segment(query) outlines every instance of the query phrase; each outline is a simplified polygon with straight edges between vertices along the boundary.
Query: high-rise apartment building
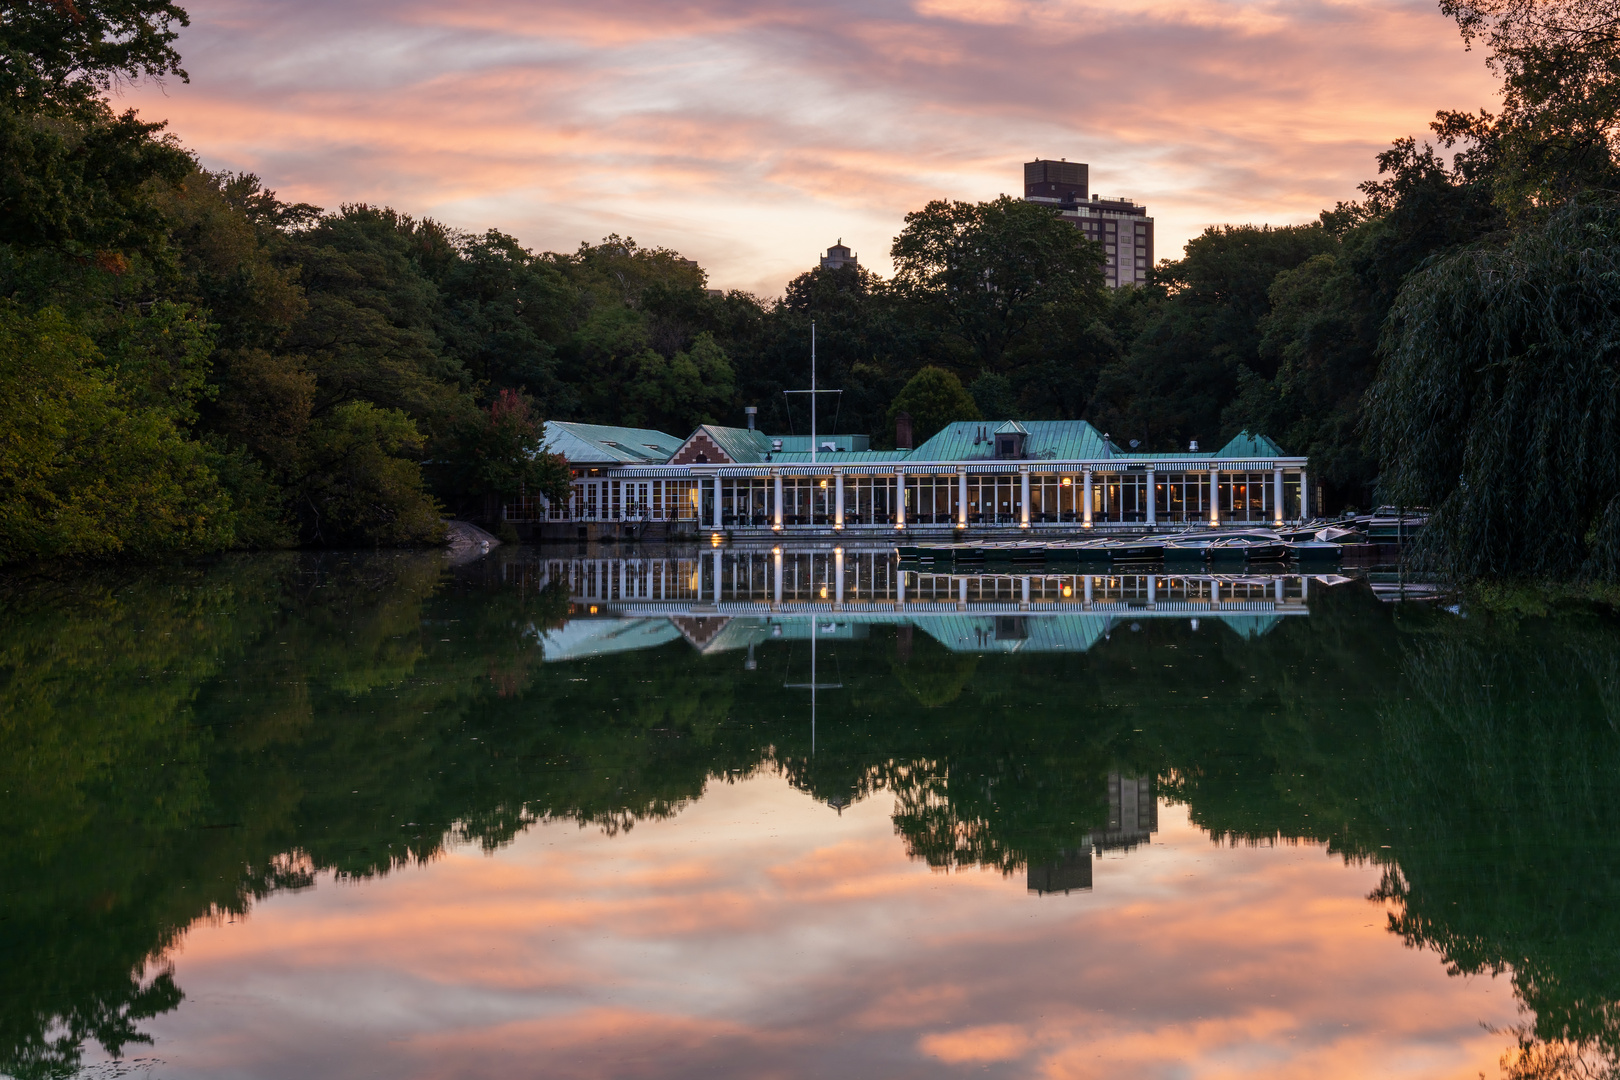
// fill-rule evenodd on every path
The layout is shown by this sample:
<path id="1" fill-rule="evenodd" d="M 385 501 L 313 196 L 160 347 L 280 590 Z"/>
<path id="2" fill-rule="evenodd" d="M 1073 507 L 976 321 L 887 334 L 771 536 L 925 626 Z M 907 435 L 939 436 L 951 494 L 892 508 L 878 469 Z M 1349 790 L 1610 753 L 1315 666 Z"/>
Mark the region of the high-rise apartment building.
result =
<path id="1" fill-rule="evenodd" d="M 1038 159 L 1024 164 L 1024 198 L 1028 201 L 1052 205 L 1070 222 L 1103 247 L 1105 255 L 1105 276 L 1109 287 L 1143 283 L 1153 262 L 1153 221 L 1143 206 L 1125 198 L 1102 198 L 1089 192 L 1089 166 L 1084 163 Z"/>

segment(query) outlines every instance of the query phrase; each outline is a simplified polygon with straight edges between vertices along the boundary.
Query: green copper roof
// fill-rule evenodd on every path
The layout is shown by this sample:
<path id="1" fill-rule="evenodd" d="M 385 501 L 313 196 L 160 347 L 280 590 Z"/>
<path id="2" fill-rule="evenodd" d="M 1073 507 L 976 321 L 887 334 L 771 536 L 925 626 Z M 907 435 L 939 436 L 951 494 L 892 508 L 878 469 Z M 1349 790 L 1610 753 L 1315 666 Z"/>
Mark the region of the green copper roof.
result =
<path id="1" fill-rule="evenodd" d="M 773 461 L 809 462 L 810 436 L 792 436 L 770 435 L 762 431 L 713 425 L 704 425 L 697 430 L 706 434 L 737 464 L 764 463 L 768 454 Z M 841 460 L 867 450 L 869 446 L 869 437 L 862 435 L 817 434 L 816 442 L 823 447 L 830 443 L 836 446 L 834 451 L 821 450 L 817 458 L 837 454 Z M 781 451 L 773 451 L 773 446 L 779 441 L 782 447 Z"/>
<path id="2" fill-rule="evenodd" d="M 1277 443 L 1265 435 L 1254 435 L 1245 430 L 1241 432 L 1216 454 L 1216 458 L 1266 458 L 1287 456 Z"/>
<path id="3" fill-rule="evenodd" d="M 571 464 L 642 464 L 667 462 L 685 440 L 657 430 L 557 421 L 548 421 L 544 428 L 546 450 L 562 454 Z"/>
<path id="4" fill-rule="evenodd" d="M 1020 425 L 1026 432 L 1025 459 L 1087 459 L 1106 458 L 1118 454 L 1119 450 L 1108 445 L 1092 425 L 1085 421 L 1025 421 Z M 994 435 L 1004 421 L 954 421 L 911 453 L 911 461 L 995 461 Z"/>

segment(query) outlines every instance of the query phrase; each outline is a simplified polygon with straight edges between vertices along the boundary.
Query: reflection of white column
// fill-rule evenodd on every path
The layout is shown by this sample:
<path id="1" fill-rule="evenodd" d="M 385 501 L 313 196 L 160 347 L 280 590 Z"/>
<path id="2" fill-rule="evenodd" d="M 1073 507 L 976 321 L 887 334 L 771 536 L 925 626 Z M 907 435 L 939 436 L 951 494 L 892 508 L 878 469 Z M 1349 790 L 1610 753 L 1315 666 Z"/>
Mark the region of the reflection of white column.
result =
<path id="1" fill-rule="evenodd" d="M 966 529 L 968 525 L 968 484 L 966 472 L 964 468 L 958 472 L 958 524 L 960 528 Z"/>
<path id="2" fill-rule="evenodd" d="M 1088 467 L 1083 470 L 1084 475 L 1083 492 L 1083 526 L 1088 529 L 1092 527 L 1093 519 L 1092 470 Z M 1088 602 L 1089 600 L 1089 576 L 1088 578 Z"/>
<path id="3" fill-rule="evenodd" d="M 1273 482 L 1274 522 L 1276 526 L 1282 526 L 1284 521 L 1283 494 L 1283 471 L 1281 466 L 1275 466 Z"/>
<path id="4" fill-rule="evenodd" d="M 835 528 L 843 529 L 845 523 L 844 498 L 844 476 L 842 470 L 835 470 L 835 516 L 834 520 Z"/>
<path id="5" fill-rule="evenodd" d="M 1212 525 L 1218 525 L 1220 521 L 1219 494 L 1219 471 L 1218 466 L 1212 464 L 1210 468 L 1209 491 L 1210 500 L 1209 513 L 1209 520 Z"/>
<path id="6" fill-rule="evenodd" d="M 1309 491 L 1308 479 L 1306 470 L 1302 469 L 1300 473 L 1301 513 L 1301 518 L 1307 520 L 1314 516 Z"/>
<path id="7" fill-rule="evenodd" d="M 1149 575 L 1147 578 L 1147 601 L 1150 606 L 1156 605 L 1156 599 L 1157 579 L 1156 575 Z"/>
<path id="8" fill-rule="evenodd" d="M 622 600 L 625 596 L 626 576 L 626 564 L 624 560 L 619 560 L 618 565 L 618 588 L 617 592 L 618 598 Z"/>
<path id="9" fill-rule="evenodd" d="M 1153 467 L 1149 466 L 1146 473 L 1147 525 L 1156 525 L 1156 506 L 1157 502 L 1156 489 L 1156 473 Z"/>
<path id="10" fill-rule="evenodd" d="M 773 470 L 774 478 L 774 517 L 773 528 L 777 530 L 782 529 L 784 520 L 784 512 L 783 508 L 784 496 L 783 478 L 780 470 Z"/>
<path id="11" fill-rule="evenodd" d="M 906 572 L 897 568 L 896 572 L 897 588 L 897 605 L 903 606 L 905 602 L 905 584 Z"/>
<path id="12" fill-rule="evenodd" d="M 897 528 L 905 528 L 905 475 L 903 469 L 896 469 L 896 489 L 895 522 Z"/>
<path id="13" fill-rule="evenodd" d="M 1284 580 L 1281 576 L 1275 580 L 1274 587 L 1275 600 L 1279 605 L 1283 603 L 1285 599 L 1285 591 Z"/>
<path id="14" fill-rule="evenodd" d="M 1029 576 L 1024 576 L 1021 581 L 1021 607 L 1028 608 L 1031 602 L 1031 584 Z"/>
<path id="15" fill-rule="evenodd" d="M 968 585 L 967 577 L 959 578 L 959 594 L 958 601 L 959 605 L 964 606 L 967 604 Z"/>
<path id="16" fill-rule="evenodd" d="M 1212 604 L 1217 607 L 1220 603 L 1220 582 L 1217 580 L 1212 580 L 1211 585 L 1211 590 Z"/>
<path id="17" fill-rule="evenodd" d="M 713 518 L 713 527 L 718 530 L 722 527 L 722 483 L 718 472 L 713 479 L 713 497 L 714 501 Z"/>
<path id="18" fill-rule="evenodd" d="M 1084 575 L 1084 581 L 1083 594 L 1085 606 L 1089 608 L 1093 600 L 1093 582 L 1094 580 L 1092 575 Z"/>
<path id="19" fill-rule="evenodd" d="M 842 607 L 844 600 L 845 556 L 842 548 L 836 548 L 835 553 L 835 565 L 834 569 L 835 579 L 835 601 L 838 607 Z"/>
<path id="20" fill-rule="evenodd" d="M 783 556 L 782 549 L 778 548 L 773 551 L 774 567 L 774 606 L 779 609 L 783 601 L 784 571 Z"/>
<path id="21" fill-rule="evenodd" d="M 1305 576 L 1301 576 L 1301 599 L 1302 603 L 1308 601 L 1308 583 L 1310 579 Z"/>
<path id="22" fill-rule="evenodd" d="M 722 562 L 722 552 L 717 548 L 713 553 L 713 600 L 717 606 L 721 600 L 723 567 Z"/>
<path id="23" fill-rule="evenodd" d="M 1028 529 L 1031 523 L 1030 506 L 1031 497 L 1030 492 L 1030 474 L 1027 468 L 1020 470 L 1020 527 Z"/>

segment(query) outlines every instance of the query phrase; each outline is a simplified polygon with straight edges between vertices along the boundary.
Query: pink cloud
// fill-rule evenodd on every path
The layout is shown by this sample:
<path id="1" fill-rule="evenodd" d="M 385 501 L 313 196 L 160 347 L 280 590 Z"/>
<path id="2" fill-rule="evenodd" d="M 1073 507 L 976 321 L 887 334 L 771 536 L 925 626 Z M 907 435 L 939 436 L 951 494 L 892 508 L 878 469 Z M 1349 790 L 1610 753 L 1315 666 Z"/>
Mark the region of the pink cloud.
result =
<path id="1" fill-rule="evenodd" d="M 1112 5 L 1024 0 L 886 0 L 871 4 L 720 1 L 686 5 L 619 0 L 592 5 L 501 2 L 467 5 L 200 0 L 182 44 L 194 82 L 129 95 L 147 114 L 166 116 L 209 166 L 256 170 L 286 195 L 334 207 L 341 201 L 385 202 L 471 229 L 500 226 L 534 247 L 566 250 L 615 230 L 698 257 L 718 285 L 773 293 L 839 235 L 880 271 L 904 213 L 931 197 L 982 198 L 1021 188 L 1020 162 L 1038 154 L 1090 161 L 1096 189 L 1139 197 L 1160 221 L 1161 256 L 1213 221 L 1300 221 L 1352 194 L 1392 137 L 1420 132 L 1435 108 L 1488 104 L 1492 87 L 1476 56 L 1462 53 L 1454 29 L 1426 2 L 1133 1 Z"/>

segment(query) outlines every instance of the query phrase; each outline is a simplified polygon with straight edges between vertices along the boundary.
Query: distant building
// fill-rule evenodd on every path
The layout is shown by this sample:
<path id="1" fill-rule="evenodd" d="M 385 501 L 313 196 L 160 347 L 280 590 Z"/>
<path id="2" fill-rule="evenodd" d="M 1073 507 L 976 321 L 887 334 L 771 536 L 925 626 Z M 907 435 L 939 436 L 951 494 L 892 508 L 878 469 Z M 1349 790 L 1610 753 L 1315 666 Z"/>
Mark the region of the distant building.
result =
<path id="1" fill-rule="evenodd" d="M 1087 237 L 1102 245 L 1105 253 L 1105 277 L 1110 287 L 1144 282 L 1154 261 L 1153 242 L 1154 221 L 1143 206 L 1124 198 L 1102 198 L 1089 192 L 1089 166 L 1084 163 L 1038 159 L 1024 164 L 1024 197 L 1026 201 L 1054 205 L 1065 219 L 1084 231 Z"/>
<path id="2" fill-rule="evenodd" d="M 1105 830 L 1090 833 L 1079 848 L 1062 852 L 1058 863 L 1027 866 L 1027 891 L 1039 894 L 1089 890 L 1092 886 L 1092 856 L 1107 851 L 1128 851 L 1139 845 L 1150 843 L 1152 834 L 1158 831 L 1157 807 L 1152 777 L 1132 777 L 1110 772 L 1107 778 L 1108 820 Z"/>
<path id="3" fill-rule="evenodd" d="M 859 269 L 858 259 L 847 246 L 842 245 L 841 237 L 838 242 L 829 248 L 826 253 L 820 260 L 820 266 L 825 269 L 837 270 L 847 266 Z"/>

